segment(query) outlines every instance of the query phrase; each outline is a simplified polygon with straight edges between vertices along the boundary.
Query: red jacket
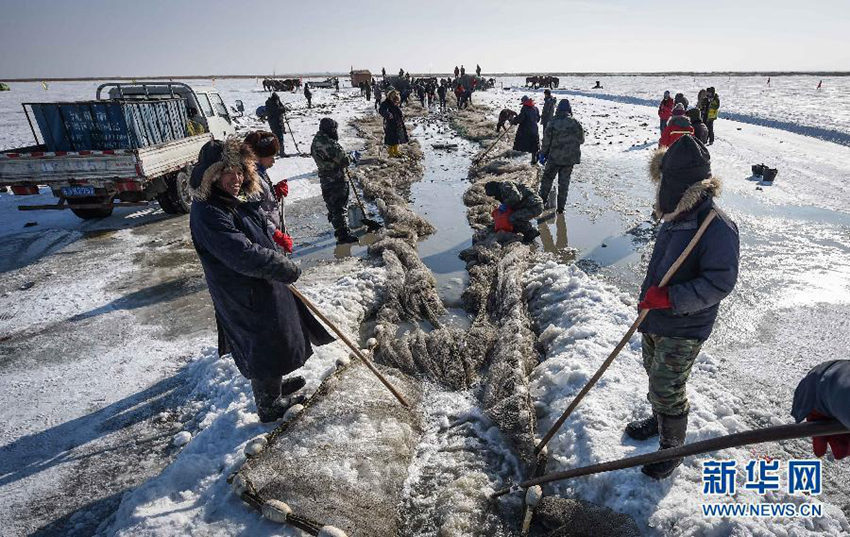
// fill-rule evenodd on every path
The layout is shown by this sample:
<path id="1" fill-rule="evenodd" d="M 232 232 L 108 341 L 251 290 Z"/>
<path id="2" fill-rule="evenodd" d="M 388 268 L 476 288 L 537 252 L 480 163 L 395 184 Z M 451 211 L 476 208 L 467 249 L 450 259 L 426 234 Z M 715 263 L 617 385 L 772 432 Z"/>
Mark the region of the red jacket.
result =
<path id="1" fill-rule="evenodd" d="M 694 129 L 690 124 L 684 125 L 677 121 L 671 121 L 662 132 L 659 144 L 660 147 L 668 147 L 685 134 L 694 135 Z"/>
<path id="2" fill-rule="evenodd" d="M 663 120 L 669 120 L 672 115 L 672 111 L 675 104 L 673 98 L 667 98 L 662 100 L 659 107 L 658 112 L 659 117 Z"/>

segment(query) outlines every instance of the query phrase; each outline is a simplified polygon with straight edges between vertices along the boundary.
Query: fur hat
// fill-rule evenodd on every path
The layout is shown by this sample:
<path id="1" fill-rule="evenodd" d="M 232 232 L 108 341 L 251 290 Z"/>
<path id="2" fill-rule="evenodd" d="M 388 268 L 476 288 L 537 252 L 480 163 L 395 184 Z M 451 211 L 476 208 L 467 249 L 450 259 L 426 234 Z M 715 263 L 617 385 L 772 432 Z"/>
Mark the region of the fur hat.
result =
<path id="1" fill-rule="evenodd" d="M 246 137 L 244 141 L 251 149 L 257 158 L 262 158 L 276 156 L 280 150 L 280 143 L 276 136 L 272 133 L 267 131 L 258 130 L 249 133 Z"/>
<path id="2" fill-rule="evenodd" d="M 208 199 L 213 185 L 218 181 L 224 172 L 241 168 L 244 178 L 240 193 L 250 198 L 254 198 L 262 192 L 261 180 L 256 169 L 256 157 L 248 145 L 243 143 L 235 137 L 231 137 L 224 142 L 220 159 L 211 165 L 204 171 L 200 185 L 194 190 L 193 194 L 196 199 L 203 200 Z"/>
<path id="3" fill-rule="evenodd" d="M 721 185 L 720 180 L 712 175 L 708 151 L 702 143 L 691 135 L 684 135 L 668 148 L 663 148 L 656 151 L 650 163 L 650 176 L 657 185 L 655 209 L 655 216 L 668 221 L 693 208 L 706 196 L 719 196 Z"/>

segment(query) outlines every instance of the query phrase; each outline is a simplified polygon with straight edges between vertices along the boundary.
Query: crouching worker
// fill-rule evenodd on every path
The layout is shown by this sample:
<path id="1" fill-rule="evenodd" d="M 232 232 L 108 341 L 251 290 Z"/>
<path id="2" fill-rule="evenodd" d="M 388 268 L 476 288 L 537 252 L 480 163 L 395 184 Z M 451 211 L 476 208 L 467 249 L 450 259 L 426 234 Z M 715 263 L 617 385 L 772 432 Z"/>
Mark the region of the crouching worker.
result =
<path id="1" fill-rule="evenodd" d="M 522 234 L 524 243 L 531 243 L 540 233 L 531 225 L 530 220 L 542 214 L 544 208 L 542 199 L 525 185 L 517 182 L 509 181 L 502 182 L 496 181 L 490 181 L 485 184 L 485 193 L 499 201 L 501 205 L 493 211 L 494 225 L 495 231 L 506 231 Z"/>
<path id="2" fill-rule="evenodd" d="M 304 398 L 295 394 L 304 384 L 303 378 L 295 377 L 282 384 L 282 377 L 301 367 L 312 353 L 311 342 L 320 346 L 334 340 L 287 287 L 300 276 L 300 268 L 282 252 L 278 244 L 280 233 L 269 221 L 260 207 L 262 190 L 256 170 L 256 158 L 247 146 L 231 139 L 223 145 L 220 160 L 206 167 L 196 191 L 190 214 L 191 237 L 203 267 L 221 334 L 240 372 L 250 380 L 260 421 L 268 422 L 280 419 L 289 407 Z"/>
<path id="3" fill-rule="evenodd" d="M 311 147 L 311 154 L 317 166 L 322 194 L 328 211 L 328 220 L 333 225 L 337 242 L 341 244 L 358 242 L 357 237 L 351 233 L 347 219 L 347 210 L 349 198 L 349 185 L 345 175 L 345 169 L 351 161 L 338 142 L 337 122 L 329 117 L 321 119 L 318 132 L 314 137 Z"/>
<path id="4" fill-rule="evenodd" d="M 655 213 L 663 222 L 659 229 L 653 251 L 641 290 L 639 308 L 651 310 L 641 325 L 643 365 L 649 378 L 648 399 L 654 412 L 651 417 L 628 424 L 625 432 L 634 439 L 643 440 L 660 434 L 660 449 L 679 447 L 685 442 L 689 408 L 686 385 L 694 361 L 713 328 L 720 303 L 733 289 L 737 279 L 739 259 L 739 240 L 737 227 L 715 204 L 715 196 L 719 194 L 720 181 L 711 175 L 710 156 L 705 146 L 690 135 L 685 135 L 667 150 L 657 152 L 651 166 L 653 180 L 658 183 Z M 698 244 L 665 287 L 658 287 L 659 282 L 695 235 L 700 225 L 713 208 L 718 215 L 710 224 Z M 668 477 L 683 459 L 645 465 L 641 470 L 648 476 L 657 479 Z"/>

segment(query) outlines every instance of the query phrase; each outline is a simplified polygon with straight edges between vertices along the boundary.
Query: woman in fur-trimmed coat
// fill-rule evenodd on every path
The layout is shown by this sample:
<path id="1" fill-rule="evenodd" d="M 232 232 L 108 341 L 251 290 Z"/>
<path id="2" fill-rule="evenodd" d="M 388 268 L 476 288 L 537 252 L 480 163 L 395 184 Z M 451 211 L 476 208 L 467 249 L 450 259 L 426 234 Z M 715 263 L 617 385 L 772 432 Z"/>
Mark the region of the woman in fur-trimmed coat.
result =
<path id="1" fill-rule="evenodd" d="M 720 191 L 720 180 L 712 175 L 709 154 L 705 146 L 691 135 L 684 135 L 668 148 L 659 150 L 651 162 L 651 173 L 657 184 L 655 215 L 662 220 L 641 291 L 639 308 L 651 310 L 638 329 L 643 334 L 642 349 L 644 366 L 649 378 L 648 398 L 654 413 L 648 418 L 630 423 L 625 430 L 633 439 L 644 440 L 660 434 L 660 449 L 681 446 L 685 440 L 689 407 L 686 392 L 686 385 L 692 365 L 702 346 L 711 333 L 718 314 L 719 304 L 733 289 L 737 280 L 739 259 L 739 238 L 736 224 L 716 206 L 715 198 Z M 713 209 L 718 215 L 710 224 L 698 244 L 665 287 L 658 287 L 660 280 L 687 246 L 708 214 Z M 645 465 L 642 472 L 656 479 L 666 478 L 681 462 L 681 458 L 673 461 Z"/>
<path id="2" fill-rule="evenodd" d="M 288 285 L 296 281 L 301 273 L 299 267 L 283 253 L 276 242 L 276 230 L 260 207 L 261 180 L 257 174 L 254 154 L 237 140 L 229 140 L 224 146 L 220 160 L 207 168 L 196 191 L 190 214 L 191 236 L 202 265 L 221 332 L 240 372 L 250 379 L 260 420 L 264 422 L 278 420 L 288 407 L 297 402 L 295 397 L 285 397 L 305 384 L 302 378 L 282 387 L 282 377 L 301 367 L 312 353 L 311 342 L 320 345 L 334 340 L 289 289 Z"/>

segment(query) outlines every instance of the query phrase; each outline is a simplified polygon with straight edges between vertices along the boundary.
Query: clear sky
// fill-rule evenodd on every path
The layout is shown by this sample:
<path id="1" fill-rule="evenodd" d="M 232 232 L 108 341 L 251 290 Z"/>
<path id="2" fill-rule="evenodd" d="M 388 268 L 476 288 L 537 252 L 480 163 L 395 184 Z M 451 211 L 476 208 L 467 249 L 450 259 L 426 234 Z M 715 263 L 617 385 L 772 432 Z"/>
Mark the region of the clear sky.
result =
<path id="1" fill-rule="evenodd" d="M 0 0 L 0 78 L 217 74 L 292 73 L 347 71 L 350 67 L 397 72 L 399 67 L 416 72 L 446 72 L 461 63 L 471 70 L 479 62 L 485 72 L 511 72 L 827 70 L 850 71 L 850 0 L 779 0 L 629 1 L 625 0 L 537 1 L 424 0 L 420 1 L 318 0 L 287 1 L 257 0 Z"/>

